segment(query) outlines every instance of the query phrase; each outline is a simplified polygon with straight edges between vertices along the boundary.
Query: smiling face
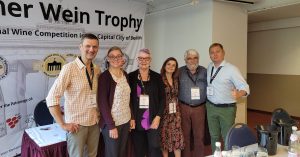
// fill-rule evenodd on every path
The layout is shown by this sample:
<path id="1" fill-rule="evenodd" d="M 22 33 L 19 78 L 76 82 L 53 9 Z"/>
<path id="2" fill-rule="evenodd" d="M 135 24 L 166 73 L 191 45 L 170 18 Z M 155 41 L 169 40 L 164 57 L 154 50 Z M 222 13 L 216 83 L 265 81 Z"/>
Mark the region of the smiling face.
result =
<path id="1" fill-rule="evenodd" d="M 140 51 L 138 55 L 138 58 L 137 58 L 140 70 L 141 69 L 145 69 L 143 70 L 149 69 L 151 61 L 151 58 L 150 54 L 142 51 Z"/>
<path id="2" fill-rule="evenodd" d="M 109 52 L 108 57 L 109 66 L 112 67 L 117 68 L 121 68 L 123 65 L 124 64 L 124 60 L 122 52 L 119 50 L 113 50 Z"/>
<path id="3" fill-rule="evenodd" d="M 176 65 L 176 61 L 172 60 L 169 60 L 166 64 L 165 69 L 166 73 L 173 74 L 175 72 L 177 64 Z"/>
<path id="4" fill-rule="evenodd" d="M 209 49 L 209 54 L 212 61 L 215 65 L 220 65 L 224 59 L 225 53 L 223 49 L 219 46 L 214 46 Z"/>
<path id="5" fill-rule="evenodd" d="M 199 57 L 198 55 L 193 53 L 188 53 L 190 54 L 187 54 L 185 61 L 187 66 L 190 71 L 195 71 L 197 68 L 199 64 Z"/>
<path id="6" fill-rule="evenodd" d="M 82 58 L 84 62 L 91 61 L 95 58 L 98 52 L 99 46 L 98 40 L 94 39 L 90 39 L 86 38 L 86 40 L 85 38 L 81 44 L 80 43 L 81 58 Z"/>

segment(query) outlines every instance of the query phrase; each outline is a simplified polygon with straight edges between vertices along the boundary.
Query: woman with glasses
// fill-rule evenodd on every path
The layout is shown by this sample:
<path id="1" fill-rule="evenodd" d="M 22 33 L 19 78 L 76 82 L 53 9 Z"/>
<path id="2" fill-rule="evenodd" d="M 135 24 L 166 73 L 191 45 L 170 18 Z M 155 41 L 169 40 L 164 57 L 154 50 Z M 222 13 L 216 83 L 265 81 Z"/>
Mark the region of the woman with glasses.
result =
<path id="1" fill-rule="evenodd" d="M 125 71 L 123 71 L 122 66 L 124 63 L 124 55 L 119 47 L 112 47 L 108 50 L 107 57 L 107 65 L 108 69 L 101 74 L 98 81 L 98 95 L 97 100 L 99 107 L 101 115 L 100 121 L 99 123 L 102 130 L 103 137 L 105 145 L 105 157 L 121 157 L 125 154 L 125 150 L 129 132 L 130 128 L 134 126 L 130 121 L 131 117 L 130 100 L 130 94 L 131 90 L 129 86 L 127 75 Z"/>
<path id="2" fill-rule="evenodd" d="M 151 57 L 150 51 L 147 49 L 141 49 L 138 53 L 137 59 L 139 68 L 135 71 L 129 74 L 129 79 L 131 90 L 131 105 L 133 114 L 133 118 L 135 122 L 135 130 L 132 131 L 132 136 L 135 154 L 135 157 L 161 157 L 162 155 L 160 144 L 160 120 L 163 115 L 165 99 L 165 95 L 163 82 L 160 75 L 150 69 Z"/>
<path id="3" fill-rule="evenodd" d="M 180 151 L 184 149 L 184 145 L 183 134 L 181 124 L 181 115 L 179 110 L 178 97 L 178 81 L 179 83 L 178 76 L 178 63 L 176 59 L 172 57 L 170 57 L 164 62 L 162 67 L 161 70 L 161 75 L 165 86 L 166 98 L 164 114 L 162 118 L 162 125 L 161 138 L 163 155 L 164 157 L 168 157 L 168 153 L 170 152 L 174 152 L 175 157 L 180 157 L 182 152 Z"/>

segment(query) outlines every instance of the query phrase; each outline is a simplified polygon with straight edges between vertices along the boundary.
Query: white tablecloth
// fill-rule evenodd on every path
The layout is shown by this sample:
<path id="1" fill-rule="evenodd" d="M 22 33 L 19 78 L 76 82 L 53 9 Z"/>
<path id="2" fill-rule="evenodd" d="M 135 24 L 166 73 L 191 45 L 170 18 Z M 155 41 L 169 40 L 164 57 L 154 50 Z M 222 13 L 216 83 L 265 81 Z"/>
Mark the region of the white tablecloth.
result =
<path id="1" fill-rule="evenodd" d="M 288 156 L 287 147 L 288 146 L 279 145 L 278 143 L 277 147 L 277 151 L 276 155 L 268 155 L 271 157 L 286 157 Z M 244 148 L 248 151 L 257 151 L 258 149 L 258 144 L 253 144 L 248 146 L 247 146 Z M 211 156 L 207 156 L 209 157 L 213 157 L 213 155 L 209 155 Z"/>
<path id="2" fill-rule="evenodd" d="M 40 147 L 41 147 L 57 143 L 64 141 L 66 141 L 66 131 L 63 130 L 59 125 L 55 123 L 55 124 L 48 125 L 31 128 L 25 130 L 32 140 L 34 140 L 36 144 Z"/>

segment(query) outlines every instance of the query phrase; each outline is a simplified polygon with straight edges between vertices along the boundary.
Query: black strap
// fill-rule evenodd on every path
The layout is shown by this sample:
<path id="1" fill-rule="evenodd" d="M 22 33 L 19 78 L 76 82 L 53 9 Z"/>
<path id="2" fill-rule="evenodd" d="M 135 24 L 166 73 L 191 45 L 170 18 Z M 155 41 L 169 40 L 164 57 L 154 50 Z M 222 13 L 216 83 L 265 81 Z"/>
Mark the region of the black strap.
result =
<path id="1" fill-rule="evenodd" d="M 140 72 L 138 70 L 138 79 L 139 79 L 142 86 L 142 93 L 145 94 L 146 94 L 146 89 L 143 82 Z M 150 78 L 150 71 L 149 71 L 147 79 L 148 82 Z"/>
<path id="2" fill-rule="evenodd" d="M 217 75 L 219 71 L 220 71 L 223 66 L 220 66 L 216 71 L 214 75 L 213 74 L 214 67 L 212 67 L 211 73 L 210 84 L 211 84 Z M 213 76 L 212 77 L 212 75 L 213 75 Z"/>
<path id="3" fill-rule="evenodd" d="M 87 69 L 86 67 L 86 76 L 91 90 L 92 90 L 93 84 L 94 70 L 92 62 L 91 64 L 91 69 L 92 75 L 91 79 L 90 76 Z M 84 62 L 83 62 L 81 57 L 79 57 L 79 58 L 84 65 Z"/>
<path id="4" fill-rule="evenodd" d="M 187 74 L 190 79 L 194 84 L 196 87 L 196 82 L 198 78 L 198 69 L 199 71 L 198 67 L 195 74 L 197 75 L 196 76 L 195 80 L 193 79 L 191 75 L 194 75 L 190 73 L 188 67 L 186 70 Z"/>

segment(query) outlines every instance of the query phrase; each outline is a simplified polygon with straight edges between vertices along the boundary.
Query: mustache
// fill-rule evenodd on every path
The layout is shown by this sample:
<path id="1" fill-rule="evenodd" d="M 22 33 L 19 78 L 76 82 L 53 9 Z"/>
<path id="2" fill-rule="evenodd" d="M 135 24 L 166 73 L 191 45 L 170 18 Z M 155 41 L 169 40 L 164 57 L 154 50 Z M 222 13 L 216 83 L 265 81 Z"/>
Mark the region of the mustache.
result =
<path id="1" fill-rule="evenodd" d="M 197 68 L 199 64 L 187 64 L 188 69 L 193 70 Z"/>

